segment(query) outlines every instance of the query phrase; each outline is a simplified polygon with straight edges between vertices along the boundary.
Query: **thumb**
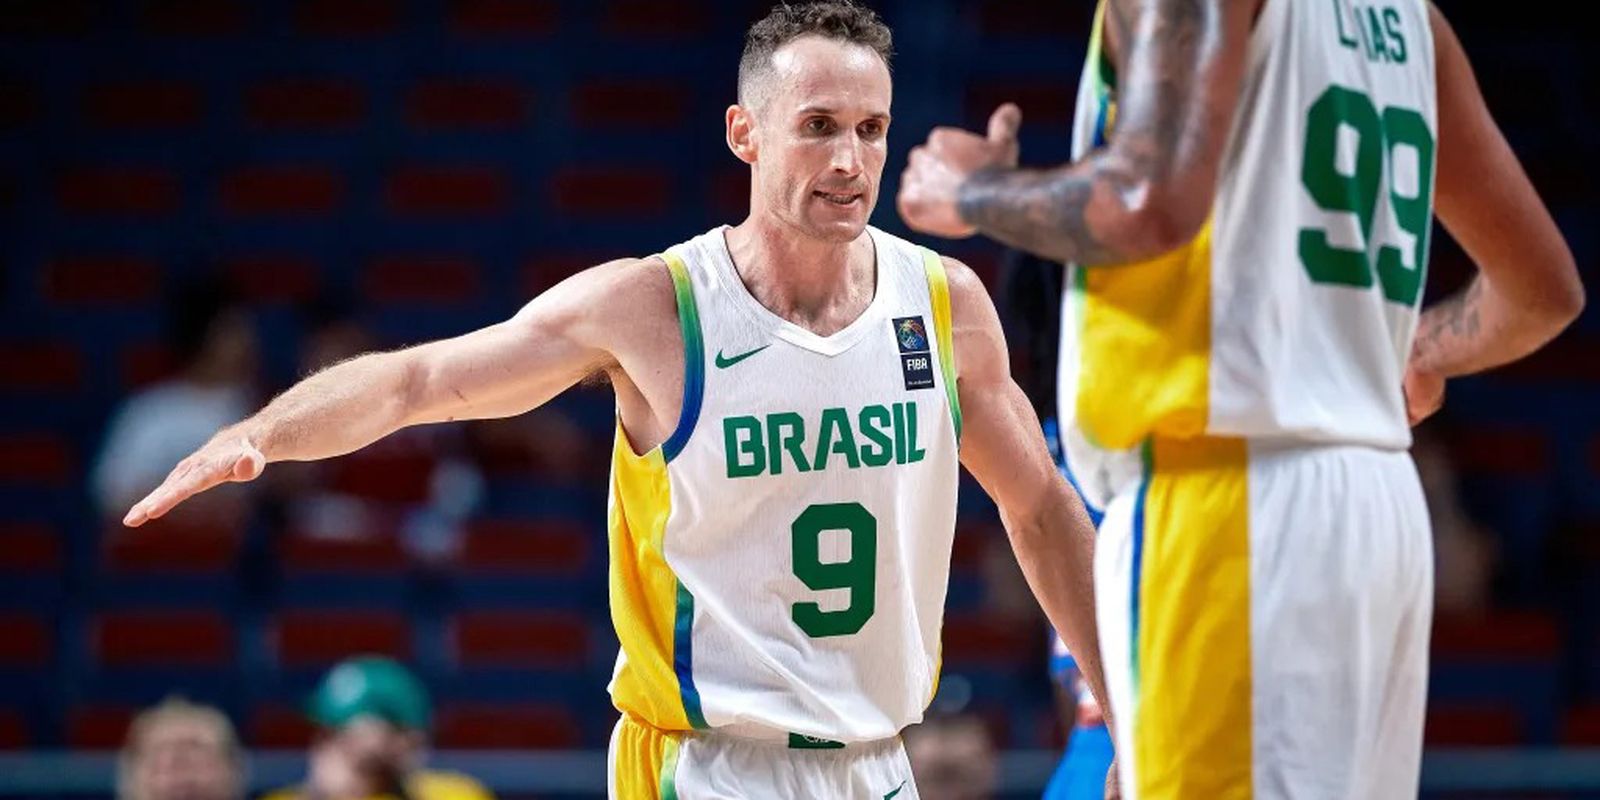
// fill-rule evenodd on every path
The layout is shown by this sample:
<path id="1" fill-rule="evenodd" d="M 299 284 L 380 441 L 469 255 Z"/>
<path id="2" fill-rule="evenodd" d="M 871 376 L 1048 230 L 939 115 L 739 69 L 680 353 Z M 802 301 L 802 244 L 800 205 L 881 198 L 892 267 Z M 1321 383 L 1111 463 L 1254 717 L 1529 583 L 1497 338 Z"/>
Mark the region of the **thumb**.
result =
<path id="1" fill-rule="evenodd" d="M 253 447 L 248 447 L 233 464 L 229 477 L 232 481 L 249 481 L 258 477 L 264 469 L 265 461 L 263 454 L 257 449 Z"/>
<path id="2" fill-rule="evenodd" d="M 1008 102 L 998 107 L 989 118 L 987 137 L 991 143 L 1008 144 L 1015 142 L 1022 119 L 1022 112 L 1016 104 Z"/>

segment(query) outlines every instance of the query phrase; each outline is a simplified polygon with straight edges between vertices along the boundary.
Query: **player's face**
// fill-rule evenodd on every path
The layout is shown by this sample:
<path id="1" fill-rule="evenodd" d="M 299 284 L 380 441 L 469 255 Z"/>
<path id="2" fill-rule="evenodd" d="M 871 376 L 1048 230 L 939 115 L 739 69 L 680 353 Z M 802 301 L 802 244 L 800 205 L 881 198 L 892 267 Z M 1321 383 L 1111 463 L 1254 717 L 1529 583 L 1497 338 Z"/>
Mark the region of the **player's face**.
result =
<path id="1" fill-rule="evenodd" d="M 875 204 L 886 157 L 886 136 L 890 120 L 891 79 L 885 62 L 867 47 L 814 37 L 803 37 L 780 48 L 773 56 L 775 69 L 769 96 L 756 115 L 754 177 L 760 208 L 808 235 L 833 241 L 850 242 L 862 233 Z"/>

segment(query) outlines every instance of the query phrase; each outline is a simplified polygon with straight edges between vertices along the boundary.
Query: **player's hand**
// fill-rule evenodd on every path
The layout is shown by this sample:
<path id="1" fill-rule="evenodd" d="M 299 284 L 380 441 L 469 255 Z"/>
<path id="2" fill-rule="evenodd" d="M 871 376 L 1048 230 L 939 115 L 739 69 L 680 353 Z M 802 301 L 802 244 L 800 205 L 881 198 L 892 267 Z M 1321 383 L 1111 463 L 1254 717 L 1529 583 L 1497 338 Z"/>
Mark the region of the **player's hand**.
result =
<path id="1" fill-rule="evenodd" d="M 1408 367 L 1403 382 L 1403 391 L 1409 425 L 1414 426 L 1433 414 L 1442 406 L 1445 393 L 1445 378 L 1435 373 L 1418 371 Z"/>
<path id="2" fill-rule="evenodd" d="M 1104 792 L 1104 800 L 1121 800 L 1122 796 L 1120 784 L 1118 777 L 1118 767 L 1114 756 L 1111 762 L 1106 776 Z"/>
<path id="3" fill-rule="evenodd" d="M 137 527 L 150 520 L 159 518 L 190 497 L 225 482 L 240 482 L 252 480 L 260 475 L 265 465 L 265 456 L 244 434 L 225 429 L 197 451 L 181 461 L 169 474 L 160 486 L 130 508 L 123 521 L 128 527 Z"/>
<path id="4" fill-rule="evenodd" d="M 996 109 L 989 120 L 987 137 L 956 128 L 938 127 L 930 134 L 927 143 L 912 150 L 901 181 L 897 204 L 903 219 L 912 229 L 949 238 L 961 238 L 973 235 L 977 229 L 961 218 L 957 203 L 960 186 L 974 173 L 991 167 L 1016 167 L 1019 152 L 1017 133 L 1021 123 L 1021 111 L 1015 104 L 1007 103 Z"/>

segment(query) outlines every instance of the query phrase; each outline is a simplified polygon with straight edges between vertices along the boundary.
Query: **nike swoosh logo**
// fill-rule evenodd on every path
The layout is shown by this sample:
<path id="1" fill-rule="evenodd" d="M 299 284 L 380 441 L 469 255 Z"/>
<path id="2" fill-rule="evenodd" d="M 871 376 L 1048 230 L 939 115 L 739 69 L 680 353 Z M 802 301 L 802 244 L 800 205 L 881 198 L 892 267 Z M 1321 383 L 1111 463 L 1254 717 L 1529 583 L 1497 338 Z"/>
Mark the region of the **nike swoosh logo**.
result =
<path id="1" fill-rule="evenodd" d="M 771 345 L 768 344 L 732 357 L 725 357 L 720 349 L 715 358 L 715 364 L 717 368 L 721 369 L 730 367 L 760 352 Z"/>
<path id="2" fill-rule="evenodd" d="M 902 781 L 902 783 L 893 790 L 883 796 L 882 800 L 889 800 L 899 794 L 904 787 L 905 787 L 906 781 Z"/>

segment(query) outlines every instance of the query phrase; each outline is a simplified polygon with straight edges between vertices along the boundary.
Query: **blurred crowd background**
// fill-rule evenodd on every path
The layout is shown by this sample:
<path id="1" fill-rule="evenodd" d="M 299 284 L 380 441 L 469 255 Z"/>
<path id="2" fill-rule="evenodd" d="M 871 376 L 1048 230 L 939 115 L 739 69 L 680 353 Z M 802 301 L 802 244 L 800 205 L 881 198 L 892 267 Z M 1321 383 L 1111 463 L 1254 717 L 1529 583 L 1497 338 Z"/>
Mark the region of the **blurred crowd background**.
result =
<path id="1" fill-rule="evenodd" d="M 768 0 L 300 0 L 5 0 L 0 10 L 0 542 L 0 795 L 59 796 L 120 794 L 146 799 L 242 797 L 328 769 L 405 776 L 434 751 L 440 763 L 474 766 L 477 783 L 431 772 L 431 796 L 593 796 L 614 716 L 604 691 L 617 648 L 606 611 L 604 507 L 613 407 L 605 386 L 580 387 L 522 419 L 414 429 L 330 463 L 273 465 L 258 483 L 215 492 L 155 525 L 127 532 L 116 521 L 186 453 L 311 370 L 359 353 L 451 335 L 505 318 L 542 289 L 590 263 L 653 252 L 744 214 L 749 179 L 722 141 L 744 27 L 767 10 Z M 1438 601 L 1428 733 L 1430 796 L 1599 797 L 1600 688 L 1600 324 L 1593 306 L 1569 333 L 1525 363 L 1452 384 L 1445 412 L 1419 430 L 1415 453 L 1429 496 L 1437 543 Z M 909 736 L 927 797 L 1029 796 L 1041 786 L 1064 729 L 1045 670 L 1047 634 L 986 497 L 968 482 L 963 491 L 945 634 L 944 680 L 927 728 Z M 877 226 L 905 235 L 891 202 L 906 151 L 936 123 L 977 127 L 1001 100 L 1022 104 L 1024 162 L 1064 160 L 1072 103 L 1093 9 L 1088 0 L 884 0 L 872 3 L 896 32 L 895 119 Z M 1600 110 L 1600 60 L 1575 8 L 1446 2 L 1494 110 L 1593 282 L 1600 240 L 1599 156 L 1589 140 Z M 1001 302 L 1018 378 L 1042 399 L 1053 376 L 1055 270 L 977 240 L 944 248 L 976 267 Z M 1555 775 L 1544 792 L 1476 794 L 1462 746 L 1559 757 L 1525 773 Z M 1463 285 L 1472 266 L 1440 231 L 1428 280 L 1432 299 Z M 342 684 L 354 711 L 328 699 Z M 377 732 L 349 721 L 387 720 Z"/>

